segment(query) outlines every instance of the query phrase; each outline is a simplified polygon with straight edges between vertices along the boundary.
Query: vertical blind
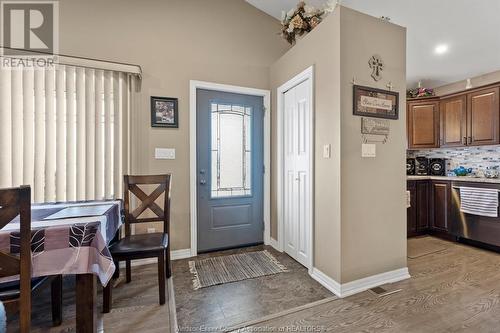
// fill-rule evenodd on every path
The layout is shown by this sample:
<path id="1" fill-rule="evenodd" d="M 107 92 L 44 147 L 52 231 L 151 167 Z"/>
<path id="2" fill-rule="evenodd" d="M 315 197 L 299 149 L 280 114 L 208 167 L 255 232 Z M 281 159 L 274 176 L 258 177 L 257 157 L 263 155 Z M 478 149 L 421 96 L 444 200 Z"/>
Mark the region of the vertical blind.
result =
<path id="1" fill-rule="evenodd" d="M 131 103 L 134 76 L 123 72 L 72 66 L 56 65 L 50 68 L 0 68 L 0 188 L 23 185 L 32 185 L 33 202 L 43 202 L 109 199 L 122 196 L 122 176 L 126 170 L 128 154 L 127 140 L 128 116 Z"/>

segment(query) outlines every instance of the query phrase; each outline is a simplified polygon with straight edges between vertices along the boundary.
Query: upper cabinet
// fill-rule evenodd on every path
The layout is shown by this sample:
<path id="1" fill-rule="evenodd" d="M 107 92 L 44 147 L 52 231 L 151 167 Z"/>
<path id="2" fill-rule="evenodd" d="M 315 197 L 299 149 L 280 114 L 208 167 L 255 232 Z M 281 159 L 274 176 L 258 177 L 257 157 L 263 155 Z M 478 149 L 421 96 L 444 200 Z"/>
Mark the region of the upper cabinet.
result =
<path id="1" fill-rule="evenodd" d="M 440 101 L 440 111 L 441 137 L 440 146 L 447 147 L 461 146 L 466 144 L 467 138 L 467 109 L 466 96 L 462 95 L 457 97 L 447 98 Z"/>
<path id="2" fill-rule="evenodd" d="M 439 101 L 436 99 L 428 99 L 430 100 L 414 101 L 408 102 L 407 113 L 407 123 L 408 145 L 410 149 L 429 148 L 434 148 L 439 147 Z"/>
<path id="3" fill-rule="evenodd" d="M 492 88 L 481 90 L 468 94 L 468 138 L 467 145 L 484 145 L 499 144 L 499 88 L 497 87 Z"/>
<path id="4" fill-rule="evenodd" d="M 468 146 L 500 144 L 500 106 L 499 102 L 500 88 L 496 86 L 472 91 L 440 99 L 416 100 L 409 100 L 407 108 L 407 136 L 409 149 Z"/>

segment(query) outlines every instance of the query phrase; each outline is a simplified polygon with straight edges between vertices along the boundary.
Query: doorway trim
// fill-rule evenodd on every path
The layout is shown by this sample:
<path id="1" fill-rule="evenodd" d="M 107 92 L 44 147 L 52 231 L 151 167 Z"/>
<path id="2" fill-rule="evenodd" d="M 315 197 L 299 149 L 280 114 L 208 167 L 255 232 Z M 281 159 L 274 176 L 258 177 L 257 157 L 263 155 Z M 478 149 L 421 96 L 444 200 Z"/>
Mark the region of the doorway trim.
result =
<path id="1" fill-rule="evenodd" d="M 263 233 L 265 245 L 269 244 L 270 226 L 270 164 L 271 156 L 270 151 L 271 145 L 270 94 L 270 90 L 266 90 L 246 87 L 222 84 L 204 81 L 190 80 L 190 108 L 189 117 L 190 163 L 190 246 L 191 256 L 195 256 L 198 254 L 197 247 L 197 152 L 196 142 L 197 126 L 197 89 L 202 89 L 242 94 L 263 97 L 264 107 L 264 185 L 263 211 L 264 221 L 264 228 Z"/>
<path id="2" fill-rule="evenodd" d="M 277 182 L 277 196 L 278 238 L 277 242 L 273 240 L 270 241 L 277 245 L 277 250 L 283 252 L 285 248 L 284 243 L 284 137 L 283 139 L 284 131 L 284 95 L 287 91 L 301 83 L 309 81 L 310 104 L 311 110 L 309 117 L 310 123 L 309 169 L 311 176 L 311 180 L 309 185 L 310 201 L 309 203 L 311 208 L 309 219 L 310 222 L 308 227 L 309 235 L 309 260 L 307 268 L 312 273 L 314 258 L 314 185 L 315 178 L 314 169 L 314 154 L 315 156 L 314 144 L 314 66 L 311 66 L 306 69 L 286 82 L 277 89 Z"/>

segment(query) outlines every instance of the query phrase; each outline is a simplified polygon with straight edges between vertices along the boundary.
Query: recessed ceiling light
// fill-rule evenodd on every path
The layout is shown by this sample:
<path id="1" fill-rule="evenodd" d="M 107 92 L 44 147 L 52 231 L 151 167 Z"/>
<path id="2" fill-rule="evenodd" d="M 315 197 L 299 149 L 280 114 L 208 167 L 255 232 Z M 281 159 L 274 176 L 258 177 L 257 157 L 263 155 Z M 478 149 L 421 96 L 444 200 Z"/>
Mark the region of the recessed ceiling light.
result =
<path id="1" fill-rule="evenodd" d="M 435 47 L 434 52 L 439 55 L 446 53 L 448 50 L 448 45 L 446 44 L 440 44 Z"/>

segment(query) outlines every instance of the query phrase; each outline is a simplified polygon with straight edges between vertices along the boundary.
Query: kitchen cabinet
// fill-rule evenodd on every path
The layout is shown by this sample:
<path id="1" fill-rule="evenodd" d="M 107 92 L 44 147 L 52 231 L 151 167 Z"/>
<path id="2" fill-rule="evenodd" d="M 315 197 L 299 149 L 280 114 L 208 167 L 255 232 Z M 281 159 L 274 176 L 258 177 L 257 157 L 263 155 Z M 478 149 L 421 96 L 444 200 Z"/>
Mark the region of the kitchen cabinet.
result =
<path id="1" fill-rule="evenodd" d="M 430 223 L 430 229 L 440 232 L 448 232 L 449 228 L 449 218 L 451 214 L 451 183 L 448 181 L 435 181 L 431 181 L 430 198 L 430 216 L 431 214 Z"/>
<path id="2" fill-rule="evenodd" d="M 407 133 L 408 147 L 409 149 L 430 148 L 434 148 L 439 147 L 439 99 L 425 99 L 427 100 L 413 101 L 409 101 L 407 108 Z"/>
<path id="3" fill-rule="evenodd" d="M 453 147 L 466 145 L 467 141 L 467 100 L 466 95 L 462 95 L 454 97 L 447 98 L 440 101 L 440 146 L 445 147 Z"/>
<path id="4" fill-rule="evenodd" d="M 409 149 L 490 145 L 500 144 L 500 87 L 496 85 L 460 93 L 448 97 L 440 98 L 414 99 L 407 102 L 407 140 Z"/>
<path id="5" fill-rule="evenodd" d="M 418 181 L 416 185 L 417 209 L 417 232 L 425 231 L 429 226 L 429 181 Z"/>
<path id="6" fill-rule="evenodd" d="M 500 110 L 499 105 L 499 87 L 490 88 L 481 90 L 468 94 L 467 98 L 468 102 L 468 127 L 467 125 L 468 138 L 467 145 L 484 145 L 499 144 L 499 114 Z"/>
<path id="7" fill-rule="evenodd" d="M 425 234 L 429 226 L 429 181 L 407 181 L 407 190 L 410 191 L 410 206 L 407 210 L 407 236 L 410 237 Z"/>
<path id="8" fill-rule="evenodd" d="M 407 236 L 409 237 L 417 235 L 417 227 L 416 225 L 417 217 L 416 182 L 414 181 L 407 181 L 407 189 L 410 193 L 410 207 L 407 208 Z"/>

